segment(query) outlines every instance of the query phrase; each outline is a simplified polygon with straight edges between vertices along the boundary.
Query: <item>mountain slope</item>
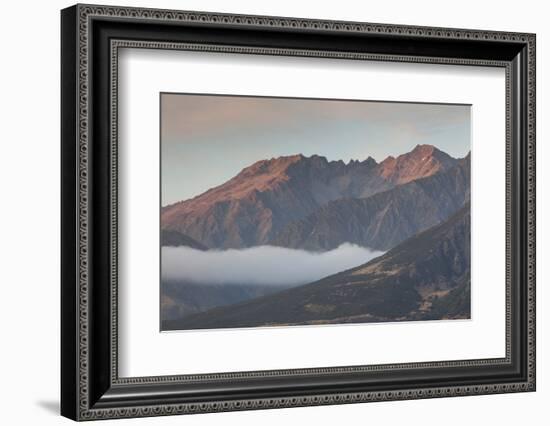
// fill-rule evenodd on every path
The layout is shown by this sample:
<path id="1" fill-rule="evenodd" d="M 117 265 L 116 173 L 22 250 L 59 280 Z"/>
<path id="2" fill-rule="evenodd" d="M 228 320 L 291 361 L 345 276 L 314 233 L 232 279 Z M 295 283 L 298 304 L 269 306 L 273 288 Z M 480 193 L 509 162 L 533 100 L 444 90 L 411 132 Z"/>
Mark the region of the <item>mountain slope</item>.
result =
<path id="1" fill-rule="evenodd" d="M 160 233 L 161 246 L 184 246 L 192 248 L 203 251 L 207 250 L 207 247 L 195 240 L 188 236 L 177 231 L 172 230 L 162 229 Z"/>
<path id="2" fill-rule="evenodd" d="M 163 329 L 194 329 L 247 327 L 273 325 L 349 323 L 452 318 L 468 318 L 470 313 L 469 281 L 470 261 L 470 205 L 468 203 L 447 221 L 408 239 L 384 255 L 358 267 L 325 278 L 316 282 L 231 306 L 217 308 L 181 319 L 163 322 Z"/>
<path id="3" fill-rule="evenodd" d="M 379 175 L 393 184 L 403 184 L 422 177 L 431 176 L 439 172 L 451 168 L 458 162 L 447 154 L 431 145 L 417 145 L 414 150 L 409 153 L 401 155 L 396 158 L 390 156 L 380 163 L 378 170 Z"/>
<path id="4" fill-rule="evenodd" d="M 320 208 L 305 218 L 288 224 L 270 243 L 274 245 L 318 251 L 332 249 L 345 242 L 349 242 L 379 250 L 387 250 L 409 237 L 423 230 L 442 222 L 459 209 L 469 199 L 470 189 L 470 162 L 468 156 L 450 169 L 422 179 L 418 179 L 364 199 L 342 199 L 330 202 Z"/>
<path id="5" fill-rule="evenodd" d="M 244 284 L 214 284 L 196 283 L 177 280 L 169 280 L 163 279 L 161 285 L 161 321 L 173 319 L 181 318 L 194 313 L 202 312 L 215 307 L 228 305 L 263 296 L 274 293 L 286 288 L 285 286 L 276 286 Z"/>
<path id="6" fill-rule="evenodd" d="M 164 207 L 161 212 L 161 225 L 163 229 L 177 231 L 210 248 L 240 248 L 269 243 L 288 223 L 304 218 L 329 202 L 344 198 L 363 198 L 392 188 L 397 185 L 447 170 L 457 164 L 457 160 L 429 145 L 420 145 L 408 153 L 395 158 L 390 157 L 379 164 L 370 157 L 364 161 L 352 161 L 347 164 L 342 161 L 331 161 L 319 156 L 306 157 L 299 155 L 260 161 L 244 169 L 236 176 L 220 186 L 213 188 L 194 198 Z"/>

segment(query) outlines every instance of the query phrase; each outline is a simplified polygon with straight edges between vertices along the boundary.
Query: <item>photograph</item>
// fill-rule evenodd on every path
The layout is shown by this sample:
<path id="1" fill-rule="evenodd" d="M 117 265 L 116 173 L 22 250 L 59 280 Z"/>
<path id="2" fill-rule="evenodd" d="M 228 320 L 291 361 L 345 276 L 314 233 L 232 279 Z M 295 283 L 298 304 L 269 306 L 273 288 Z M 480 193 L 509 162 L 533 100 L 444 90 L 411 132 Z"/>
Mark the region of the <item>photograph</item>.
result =
<path id="1" fill-rule="evenodd" d="M 160 278 L 160 331 L 386 323 L 402 321 L 465 320 L 471 319 L 470 215 L 471 105 L 340 99 L 321 99 L 182 93 L 160 93 Z"/>
<path id="2" fill-rule="evenodd" d="M 21 316 L 20 293 L 5 298 L 13 307 L 8 316 L 26 321 L 32 337 L 22 351 L 32 355 L 43 340 L 56 346 L 38 367 L 45 373 L 32 383 L 36 412 L 49 410 L 75 421 L 163 417 L 209 413 L 206 419 L 232 416 L 238 424 L 280 424 L 278 409 L 322 406 L 324 424 L 333 424 L 368 402 L 368 419 L 426 424 L 426 403 L 439 421 L 451 412 L 457 425 L 475 423 L 480 411 L 494 413 L 499 424 L 519 423 L 539 411 L 548 395 L 536 387 L 544 379 L 536 337 L 549 334 L 536 316 L 541 296 L 536 289 L 537 263 L 537 208 L 544 219 L 546 203 L 537 196 L 537 159 L 547 158 L 536 149 L 537 121 L 537 76 L 545 75 L 538 49 L 550 33 L 541 13 L 527 6 L 496 14 L 499 4 L 471 13 L 472 7 L 458 8 L 451 16 L 435 7 L 397 7 L 379 3 L 349 11 L 336 3 L 333 10 L 251 7 L 207 6 L 206 10 L 164 9 L 162 4 L 125 6 L 86 4 L 64 5 L 53 26 L 44 9 L 35 25 L 54 44 L 51 53 L 41 41 L 35 55 L 17 55 L 17 64 L 58 58 L 50 73 L 55 84 L 29 85 L 46 112 L 30 119 L 21 79 L 13 79 L 13 109 L 23 111 L 25 120 L 13 123 L 13 140 L 22 153 L 9 155 L 12 195 L 7 212 L 39 214 L 43 230 L 56 235 L 32 238 L 49 246 L 30 269 L 29 255 L 12 264 L 15 274 L 5 282 L 20 284 L 27 270 L 34 274 L 30 282 L 42 283 L 49 267 L 58 274 L 61 292 L 39 284 L 35 317 Z M 37 228 L 5 219 L 17 241 L 9 250 L 27 254 L 29 238 L 21 238 L 21 230 Z M 28 379 L 17 376 L 6 388 L 28 387 Z M 22 402 L 13 409 L 15 417 L 32 413 Z M 49 256 L 54 238 L 60 241 L 57 261 Z M 49 147 L 51 132 L 59 132 L 60 148 Z M 45 192 L 48 172 L 59 196 Z M 55 227 L 40 213 L 51 204 Z M 299 408 L 295 424 L 312 415 Z M 27 176 L 32 189 L 21 188 L 20 176 Z M 55 101 L 58 88 L 59 109 L 48 107 Z M 41 151 L 32 154 L 27 139 Z M 51 324 L 59 336 L 44 332 Z M 7 330 L 21 335 L 20 325 Z"/>

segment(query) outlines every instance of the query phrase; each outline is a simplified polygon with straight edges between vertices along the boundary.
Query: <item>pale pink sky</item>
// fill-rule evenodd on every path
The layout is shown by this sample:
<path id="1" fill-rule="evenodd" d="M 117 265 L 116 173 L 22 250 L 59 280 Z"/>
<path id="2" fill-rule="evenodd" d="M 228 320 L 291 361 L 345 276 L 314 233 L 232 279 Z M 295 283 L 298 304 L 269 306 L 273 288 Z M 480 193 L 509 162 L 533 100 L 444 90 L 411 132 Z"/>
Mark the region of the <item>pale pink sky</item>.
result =
<path id="1" fill-rule="evenodd" d="M 245 167 L 261 159 L 301 153 L 307 156 L 315 154 L 324 156 L 331 160 L 362 160 L 370 156 L 380 161 L 390 155 L 395 156 L 409 151 L 417 144 L 432 144 L 455 157 L 463 157 L 470 149 L 470 105 L 460 105 L 323 100 L 163 93 L 161 98 L 162 205 L 192 197 L 231 178 Z"/>

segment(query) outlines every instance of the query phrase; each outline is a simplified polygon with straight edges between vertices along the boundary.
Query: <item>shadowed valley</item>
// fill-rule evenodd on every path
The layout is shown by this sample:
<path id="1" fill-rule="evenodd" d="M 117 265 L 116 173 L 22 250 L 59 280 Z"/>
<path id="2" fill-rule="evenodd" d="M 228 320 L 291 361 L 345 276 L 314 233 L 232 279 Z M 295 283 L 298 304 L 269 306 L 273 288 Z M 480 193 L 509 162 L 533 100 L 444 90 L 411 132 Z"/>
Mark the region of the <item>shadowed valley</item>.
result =
<path id="1" fill-rule="evenodd" d="M 167 320 L 163 322 L 163 329 L 215 328 L 227 328 L 281 325 L 295 325 L 395 321 L 454 318 L 468 318 L 470 310 L 470 233 L 470 207 L 468 203 L 448 220 L 405 241 L 382 256 L 365 264 L 325 278 L 313 283 L 233 305 L 215 308 L 177 320 Z"/>

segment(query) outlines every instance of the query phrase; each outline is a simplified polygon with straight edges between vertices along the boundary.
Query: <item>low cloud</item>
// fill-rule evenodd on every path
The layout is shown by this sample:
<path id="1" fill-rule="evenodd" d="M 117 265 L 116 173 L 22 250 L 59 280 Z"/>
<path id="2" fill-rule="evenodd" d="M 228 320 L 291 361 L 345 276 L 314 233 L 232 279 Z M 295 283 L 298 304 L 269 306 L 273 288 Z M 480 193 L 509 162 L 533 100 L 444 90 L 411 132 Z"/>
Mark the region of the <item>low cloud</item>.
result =
<path id="1" fill-rule="evenodd" d="M 272 246 L 262 246 L 238 250 L 234 249 L 219 251 L 200 251 L 185 247 L 162 247 L 162 279 L 181 280 L 191 282 L 209 284 L 246 284 L 269 285 L 294 285 L 308 283 L 333 274 L 365 263 L 384 253 L 348 243 L 346 243 L 333 250 L 326 252 L 318 253 Z"/>

